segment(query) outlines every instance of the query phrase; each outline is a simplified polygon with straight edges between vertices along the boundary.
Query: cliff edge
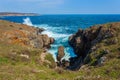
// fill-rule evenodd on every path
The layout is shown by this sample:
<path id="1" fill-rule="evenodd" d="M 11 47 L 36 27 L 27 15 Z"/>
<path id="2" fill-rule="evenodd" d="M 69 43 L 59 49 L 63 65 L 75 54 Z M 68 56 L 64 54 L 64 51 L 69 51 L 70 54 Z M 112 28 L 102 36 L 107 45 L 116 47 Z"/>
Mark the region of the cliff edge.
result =
<path id="1" fill-rule="evenodd" d="M 98 66 L 105 65 L 109 64 L 113 62 L 113 64 L 114 65 L 111 65 L 112 68 L 117 67 L 115 68 L 120 68 L 119 66 L 114 66 L 116 65 L 120 65 L 119 63 L 115 64 L 114 63 L 119 62 L 120 60 L 120 22 L 115 22 L 117 23 L 107 23 L 107 24 L 91 26 L 90 28 L 84 30 L 80 29 L 74 34 L 69 37 L 69 43 L 74 49 L 75 54 L 76 52 L 77 58 L 76 60 L 72 62 L 74 67 L 74 65 L 78 59 L 82 58 L 81 59 L 82 63 L 78 64 L 81 65 L 79 68 L 80 68 L 80 67 L 85 64 L 93 66 Z M 78 68 L 78 67 L 76 67 L 74 68 Z"/>

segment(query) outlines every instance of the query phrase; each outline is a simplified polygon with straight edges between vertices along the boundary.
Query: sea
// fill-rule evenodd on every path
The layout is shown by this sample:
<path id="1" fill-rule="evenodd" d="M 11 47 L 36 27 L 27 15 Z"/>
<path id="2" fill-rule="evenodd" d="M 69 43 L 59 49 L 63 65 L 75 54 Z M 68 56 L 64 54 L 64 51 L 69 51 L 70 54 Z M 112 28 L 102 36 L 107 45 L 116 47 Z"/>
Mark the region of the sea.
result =
<path id="1" fill-rule="evenodd" d="M 112 22 L 120 22 L 120 15 L 118 14 L 77 14 L 73 15 L 75 14 L 69 15 L 71 14 L 67 15 L 68 14 L 64 15 L 48 15 L 32 16 L 8 16 L 0 17 L 0 20 L 6 20 L 19 23 L 24 24 L 31 26 L 42 28 L 43 28 L 46 30 L 42 32 L 42 34 L 46 34 L 50 37 L 53 37 L 55 40 L 54 44 L 52 44 L 50 49 L 47 51 L 52 54 L 55 60 L 56 61 L 57 61 L 56 58 L 57 53 L 59 45 L 60 46 L 64 46 L 65 50 L 63 51 L 65 51 L 65 55 L 62 59 L 70 60 L 68 59 L 71 57 L 76 57 L 76 56 L 72 47 L 69 45 L 68 40 L 69 36 L 75 33 L 79 28 L 84 29 L 89 28 L 89 27 L 94 25 L 107 23 Z"/>

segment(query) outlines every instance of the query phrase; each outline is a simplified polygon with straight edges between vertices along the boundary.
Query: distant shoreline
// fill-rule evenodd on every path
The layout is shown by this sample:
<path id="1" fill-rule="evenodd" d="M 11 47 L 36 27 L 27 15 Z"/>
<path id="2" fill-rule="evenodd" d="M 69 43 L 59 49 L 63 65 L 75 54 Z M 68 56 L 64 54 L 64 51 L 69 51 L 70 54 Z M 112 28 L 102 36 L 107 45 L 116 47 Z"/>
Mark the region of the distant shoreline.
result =
<path id="1" fill-rule="evenodd" d="M 11 12 L 0 12 L 0 16 L 38 16 L 40 14 L 34 13 L 23 13 Z"/>

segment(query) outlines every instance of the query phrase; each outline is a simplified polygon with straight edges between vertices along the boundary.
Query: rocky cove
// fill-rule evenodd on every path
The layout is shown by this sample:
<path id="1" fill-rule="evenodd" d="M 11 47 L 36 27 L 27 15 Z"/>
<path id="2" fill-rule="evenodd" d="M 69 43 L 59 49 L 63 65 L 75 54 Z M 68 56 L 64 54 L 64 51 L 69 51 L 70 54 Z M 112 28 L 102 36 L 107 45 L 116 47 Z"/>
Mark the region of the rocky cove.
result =
<path id="1" fill-rule="evenodd" d="M 81 66 L 88 64 L 86 65 L 93 66 L 102 65 L 105 60 L 106 62 L 106 56 L 112 53 L 112 50 L 115 48 L 109 48 L 110 44 L 111 46 L 114 45 L 118 45 L 119 43 L 120 36 L 119 35 L 120 28 L 120 24 L 119 22 L 117 23 L 110 23 L 98 25 L 92 26 L 90 28 L 83 30 L 84 29 L 79 29 L 77 32 L 69 37 L 69 44 L 73 47 L 74 51 L 77 56 L 78 57 L 69 58 L 70 62 L 68 61 L 64 61 L 66 60 L 61 61 L 58 59 L 60 61 L 61 65 L 62 65 L 66 68 L 72 70 L 79 70 Z M 65 47 L 59 47 L 58 52 L 59 55 L 57 56 L 60 58 L 59 56 L 63 57 L 64 53 L 64 49 L 63 48 Z M 116 49 L 119 49 L 119 46 L 117 46 Z M 61 53 L 60 51 L 61 49 Z M 69 62 L 69 66 L 68 64 Z"/>
<path id="2" fill-rule="evenodd" d="M 120 30 L 118 29 L 120 28 L 115 26 L 119 26 L 119 23 L 108 23 L 108 24 L 92 26 L 89 28 L 84 30 L 80 29 L 74 34 L 70 36 L 68 41 L 71 46 L 72 48 L 73 46 L 74 51 L 77 56 L 78 57 L 70 57 L 69 60 L 61 59 L 65 56 L 64 47 L 65 46 L 59 46 L 56 58 L 57 58 L 57 62 L 56 63 L 58 67 L 63 67 L 61 68 L 72 70 L 76 70 L 80 69 L 81 66 L 87 63 L 87 64 L 91 62 L 92 60 L 91 61 L 89 54 L 90 56 L 93 52 L 95 55 L 95 52 L 99 49 L 97 48 L 99 47 L 95 46 L 103 41 L 106 41 L 105 45 L 106 44 L 116 44 L 118 43 L 118 39 L 113 37 L 119 36 L 117 35 L 116 34 L 116 30 Z M 6 26 L 12 27 L 8 30 L 9 29 L 1 30 L 3 31 L 1 37 L 2 37 L 1 40 L 7 39 L 7 42 L 11 44 L 18 44 L 22 46 L 24 46 L 41 49 L 46 52 L 47 52 L 47 49 L 50 49 L 50 45 L 54 43 L 54 38 L 50 37 L 49 38 L 47 34 L 41 34 L 41 33 L 46 30 L 42 28 L 36 28 L 32 26 L 28 26 L 23 24 L 17 24 L 12 22 L 2 21 L 1 19 L 1 23 L 10 24 Z M 95 57 L 100 56 L 93 64 L 95 65 L 99 64 L 98 62 L 100 58 L 104 56 L 104 53 L 109 53 L 110 51 L 106 49 L 103 49 L 103 53 L 101 53 Z M 107 40 L 110 39 L 112 40 Z M 110 42 L 107 42 L 108 41 Z"/>
<path id="3" fill-rule="evenodd" d="M 65 46 L 59 46 L 56 58 L 57 58 L 57 62 L 54 61 L 52 57 L 47 52 L 48 48 L 49 50 L 52 43 L 53 44 L 55 41 L 55 39 L 45 34 L 42 34 L 40 33 L 46 29 L 40 28 L 36 28 L 32 26 L 28 26 L 23 24 L 16 23 L 2 20 L 0 20 L 0 33 L 1 31 L 0 38 L 0 44 L 1 42 L 0 48 L 1 52 L 0 54 L 0 58 L 2 57 L 6 59 L 7 58 L 12 65 L 17 65 L 18 61 L 21 65 L 23 62 L 26 66 L 26 64 L 30 65 L 34 65 L 39 67 L 44 65 L 45 66 L 51 70 L 51 68 L 55 70 L 57 70 L 58 73 L 62 75 L 62 72 L 64 75 L 64 70 L 74 71 L 78 71 L 82 69 L 82 70 L 87 71 L 92 70 L 91 66 L 98 67 L 98 68 L 103 66 L 103 67 L 107 65 L 108 63 L 106 62 L 114 62 L 111 60 L 118 60 L 119 63 L 120 55 L 120 30 L 120 24 L 119 22 L 113 23 L 108 23 L 99 25 L 91 26 L 90 28 L 84 29 L 79 29 L 76 33 L 69 36 L 69 38 L 68 42 L 73 49 L 77 57 L 72 57 L 68 59 L 70 60 L 61 59 L 65 56 L 65 52 L 64 50 Z M 44 70 L 42 71 L 37 68 L 33 69 L 30 69 L 30 72 L 35 73 L 43 73 L 45 72 L 46 73 L 43 67 L 42 69 Z M 115 68 L 115 71 L 119 69 L 119 66 L 116 67 L 114 66 L 111 68 L 113 69 Z M 119 76 L 119 72 L 117 75 Z M 81 77 L 84 78 L 85 80 L 85 77 Z"/>

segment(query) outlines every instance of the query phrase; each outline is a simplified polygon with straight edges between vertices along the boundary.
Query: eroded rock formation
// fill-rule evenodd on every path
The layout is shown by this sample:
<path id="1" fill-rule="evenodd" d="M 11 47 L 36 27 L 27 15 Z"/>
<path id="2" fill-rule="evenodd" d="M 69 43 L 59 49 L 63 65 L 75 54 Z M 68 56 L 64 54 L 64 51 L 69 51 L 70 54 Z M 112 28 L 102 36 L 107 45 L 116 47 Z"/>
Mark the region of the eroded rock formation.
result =
<path id="1" fill-rule="evenodd" d="M 78 32 L 74 34 L 69 37 L 69 43 L 73 48 L 77 56 L 77 58 L 70 60 L 72 61 L 72 65 L 74 66 L 76 62 L 77 61 L 81 58 L 83 62 L 80 61 L 81 64 L 86 63 L 92 62 L 90 63 L 92 64 L 96 64 L 94 65 L 98 64 L 99 60 L 100 62 L 99 58 L 100 60 L 103 55 L 104 57 L 104 54 L 107 54 L 106 51 L 109 53 L 110 51 L 106 49 L 102 49 L 102 45 L 104 47 L 105 44 L 106 46 L 109 45 L 117 44 L 118 43 L 119 31 L 120 23 L 111 23 L 109 24 L 99 25 L 93 26 L 85 30 L 80 29 L 77 31 Z"/>
<path id="2" fill-rule="evenodd" d="M 30 26 L 25 25 L 23 24 L 19 24 L 11 22 L 0 20 L 0 23 L 4 23 L 0 25 L 1 29 L 0 28 L 1 35 L 0 33 L 1 38 L 0 40 L 5 40 L 9 43 L 14 44 L 19 44 L 19 45 L 31 47 L 36 48 L 50 48 L 50 44 L 54 43 L 54 39 L 45 34 L 41 34 L 42 31 L 44 31 L 44 29 L 37 28 Z M 4 26 L 4 30 L 3 28 Z"/>

